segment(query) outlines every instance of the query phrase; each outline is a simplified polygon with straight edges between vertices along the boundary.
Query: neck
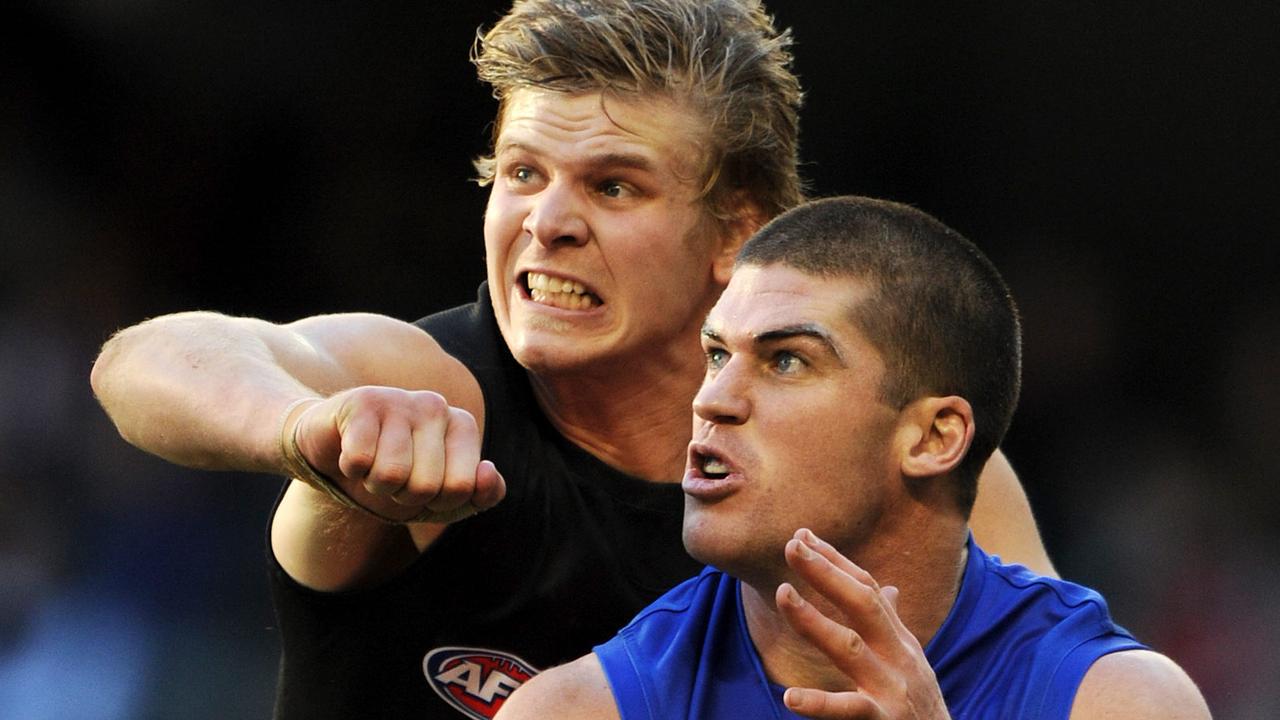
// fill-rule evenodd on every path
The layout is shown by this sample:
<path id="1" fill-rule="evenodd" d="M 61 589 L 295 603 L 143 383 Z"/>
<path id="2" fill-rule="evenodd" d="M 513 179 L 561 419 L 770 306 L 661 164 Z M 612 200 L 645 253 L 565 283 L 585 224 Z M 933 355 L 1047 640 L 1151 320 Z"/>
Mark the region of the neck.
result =
<path id="1" fill-rule="evenodd" d="M 948 522 L 946 527 L 933 528 L 935 532 L 920 534 L 918 524 L 914 535 L 903 533 L 899 539 L 887 528 L 879 541 L 843 553 L 875 578 L 880 587 L 893 586 L 898 587 L 897 615 L 923 648 L 940 628 L 955 601 L 965 566 L 967 526 Z M 768 677 L 777 684 L 839 691 L 856 689 L 853 680 L 838 670 L 826 656 L 793 630 L 777 609 L 774 598 L 778 584 L 784 580 L 793 584 L 804 599 L 829 618 L 864 635 L 871 636 L 865 620 L 849 616 L 787 570 L 771 583 L 742 583 L 743 603 L 749 631 Z"/>
<path id="2" fill-rule="evenodd" d="M 647 480 L 659 482 L 678 482 L 683 474 L 692 425 L 691 404 L 702 377 L 702 355 L 695 339 L 646 357 L 604 367 L 550 374 L 530 375 L 535 394 L 543 411 L 557 430 L 572 442 L 618 470 Z"/>

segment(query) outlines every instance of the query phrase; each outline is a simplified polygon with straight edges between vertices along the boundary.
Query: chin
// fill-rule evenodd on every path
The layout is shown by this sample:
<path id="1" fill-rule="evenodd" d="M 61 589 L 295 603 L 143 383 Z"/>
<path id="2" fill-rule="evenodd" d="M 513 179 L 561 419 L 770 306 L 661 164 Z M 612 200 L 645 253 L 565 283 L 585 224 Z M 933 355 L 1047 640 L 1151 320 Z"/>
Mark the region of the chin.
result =
<path id="1" fill-rule="evenodd" d="M 520 328 L 504 331 L 504 336 L 515 360 L 526 369 L 537 373 L 560 370 L 572 367 L 583 362 L 583 353 L 562 337 L 539 329 Z"/>
<path id="2" fill-rule="evenodd" d="M 691 517 L 687 511 L 682 536 L 685 548 L 689 555 L 699 562 L 728 571 L 739 564 L 741 555 L 748 549 L 747 543 L 741 538 L 723 528 L 717 528 L 714 523 L 706 522 L 707 518 Z"/>
<path id="3" fill-rule="evenodd" d="M 784 554 L 787 539 L 770 535 L 770 528 L 751 523 L 738 523 L 732 528 L 724 527 L 716 528 L 714 524 L 701 522 L 687 515 L 682 538 L 689 555 L 699 562 L 716 568 L 756 588 L 772 588 L 789 576 Z M 749 528 L 746 533 L 733 532 L 738 527 Z"/>
<path id="4" fill-rule="evenodd" d="M 513 355 L 517 362 L 527 370 L 537 375 L 549 377 L 563 373 L 586 369 L 599 365 L 599 359 L 591 357 L 579 352 L 566 351 L 562 348 L 533 347 L 518 349 L 513 348 Z"/>

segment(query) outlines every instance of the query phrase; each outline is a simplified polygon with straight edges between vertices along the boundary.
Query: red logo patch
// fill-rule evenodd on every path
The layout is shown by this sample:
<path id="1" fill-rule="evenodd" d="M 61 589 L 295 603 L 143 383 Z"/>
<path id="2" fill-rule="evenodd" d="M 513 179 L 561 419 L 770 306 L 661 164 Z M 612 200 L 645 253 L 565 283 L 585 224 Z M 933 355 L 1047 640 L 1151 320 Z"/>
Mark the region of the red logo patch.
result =
<path id="1" fill-rule="evenodd" d="M 423 671 L 435 692 L 455 709 L 476 720 L 491 720 L 511 693 L 538 672 L 536 668 L 515 655 L 487 649 L 452 647 L 442 647 L 430 651 L 423 659 Z"/>

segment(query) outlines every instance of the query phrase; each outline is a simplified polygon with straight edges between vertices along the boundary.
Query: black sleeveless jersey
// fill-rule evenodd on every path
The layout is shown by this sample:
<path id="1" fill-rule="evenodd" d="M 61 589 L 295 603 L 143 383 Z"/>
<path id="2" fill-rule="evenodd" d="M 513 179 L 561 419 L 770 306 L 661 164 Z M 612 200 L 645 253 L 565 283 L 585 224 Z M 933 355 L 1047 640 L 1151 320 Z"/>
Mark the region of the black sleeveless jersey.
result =
<path id="1" fill-rule="evenodd" d="M 579 657 L 610 637 L 653 599 L 700 569 L 680 544 L 683 498 L 679 483 L 654 484 L 619 472 L 563 438 L 544 417 L 535 402 L 526 372 L 513 360 L 496 326 L 486 285 L 481 285 L 477 302 L 423 318 L 416 323 L 471 370 L 484 392 L 485 424 L 482 457 L 494 461 L 507 483 L 507 496 L 496 507 L 450 526 L 403 574 L 376 587 L 352 592 L 318 593 L 297 585 L 279 566 L 268 548 L 272 591 L 283 645 L 275 715 L 283 720 L 315 720 L 319 718 L 491 718 L 507 695 L 533 672 Z"/>

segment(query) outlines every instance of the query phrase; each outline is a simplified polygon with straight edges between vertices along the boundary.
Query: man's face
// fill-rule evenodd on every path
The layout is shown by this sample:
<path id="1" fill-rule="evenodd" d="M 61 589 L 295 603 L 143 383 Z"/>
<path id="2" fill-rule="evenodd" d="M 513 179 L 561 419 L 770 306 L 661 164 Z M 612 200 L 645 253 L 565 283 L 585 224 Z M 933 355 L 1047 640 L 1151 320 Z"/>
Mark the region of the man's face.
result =
<path id="1" fill-rule="evenodd" d="M 721 286 L 713 278 L 712 265 L 722 245 L 698 195 L 697 126 L 693 115 L 666 101 L 635 103 L 593 94 L 570 95 L 529 89 L 516 91 L 507 100 L 495 149 L 495 175 L 484 222 L 488 275 L 498 325 L 517 360 L 534 371 L 564 370 L 607 359 L 617 363 L 646 352 L 661 354 L 675 343 L 686 350 Z"/>
<path id="2" fill-rule="evenodd" d="M 879 390 L 884 368 L 880 355 L 855 326 L 849 312 L 868 292 L 865 283 L 847 278 L 822 279 L 783 265 L 740 267 L 708 317 L 702 334 L 708 369 L 694 404 L 694 429 L 683 487 L 685 492 L 684 541 L 692 556 L 745 579 L 776 577 L 783 564 L 783 546 L 797 528 L 807 527 L 846 550 L 868 538 L 887 503 L 899 470 L 890 442 L 900 413 L 880 400 Z"/>

